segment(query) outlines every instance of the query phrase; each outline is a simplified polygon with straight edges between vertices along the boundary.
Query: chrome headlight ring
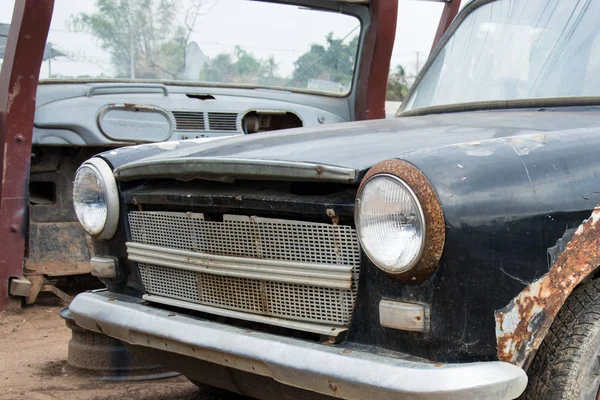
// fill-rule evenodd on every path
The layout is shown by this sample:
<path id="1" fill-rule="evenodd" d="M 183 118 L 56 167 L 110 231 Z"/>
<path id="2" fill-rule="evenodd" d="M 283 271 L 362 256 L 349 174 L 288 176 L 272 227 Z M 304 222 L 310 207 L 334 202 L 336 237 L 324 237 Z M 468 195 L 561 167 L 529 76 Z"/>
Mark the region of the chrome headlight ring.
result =
<path id="1" fill-rule="evenodd" d="M 401 274 L 413 268 L 421 258 L 425 245 L 426 223 L 421 204 L 413 191 L 406 182 L 391 174 L 384 173 L 374 175 L 364 182 L 357 196 L 356 225 L 359 237 L 364 251 L 374 264 L 384 271 L 391 274 Z"/>
<path id="2" fill-rule="evenodd" d="M 117 185 L 111 167 L 101 158 L 95 157 L 82 164 L 77 170 L 73 186 L 73 203 L 78 220 L 84 229 L 91 235 L 100 239 L 110 239 L 115 235 L 119 220 L 119 198 Z"/>

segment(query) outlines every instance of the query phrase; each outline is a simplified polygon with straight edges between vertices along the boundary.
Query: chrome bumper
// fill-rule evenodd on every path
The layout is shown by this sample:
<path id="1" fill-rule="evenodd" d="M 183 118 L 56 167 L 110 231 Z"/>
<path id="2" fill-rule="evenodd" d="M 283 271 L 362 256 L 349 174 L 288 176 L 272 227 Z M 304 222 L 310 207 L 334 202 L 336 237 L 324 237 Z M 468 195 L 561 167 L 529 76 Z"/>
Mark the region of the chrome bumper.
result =
<path id="1" fill-rule="evenodd" d="M 390 399 L 405 396 L 412 399 L 463 399 L 467 398 L 510 399 L 518 397 L 526 387 L 527 377 L 523 370 L 510 364 L 498 362 L 459 364 L 436 364 L 397 353 L 376 354 L 375 348 L 351 345 L 325 345 L 254 331 L 177 314 L 143 304 L 141 300 L 108 292 L 81 293 L 74 299 L 69 307 L 72 316 L 79 326 L 93 331 L 100 332 L 128 343 L 172 352 L 268 377 L 285 384 L 341 398 L 352 399 Z"/>

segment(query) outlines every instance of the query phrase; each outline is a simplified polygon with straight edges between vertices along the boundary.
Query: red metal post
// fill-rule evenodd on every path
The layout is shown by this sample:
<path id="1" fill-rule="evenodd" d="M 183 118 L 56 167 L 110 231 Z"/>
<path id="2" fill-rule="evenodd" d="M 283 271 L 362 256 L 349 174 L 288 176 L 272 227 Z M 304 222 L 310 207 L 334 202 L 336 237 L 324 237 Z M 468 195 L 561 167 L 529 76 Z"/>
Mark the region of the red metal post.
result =
<path id="1" fill-rule="evenodd" d="M 395 39 L 398 8 L 398 0 L 371 0 L 371 22 L 369 31 L 366 37 L 360 63 L 360 73 L 358 81 L 355 115 L 357 120 L 376 119 L 385 118 L 385 100 L 392 53 Z"/>
<path id="2" fill-rule="evenodd" d="M 458 13 L 460 8 L 461 0 L 448 0 L 445 5 L 440 20 L 434 41 L 433 40 L 432 50 L 435 48 L 451 24 Z"/>
<path id="3" fill-rule="evenodd" d="M 9 278 L 23 276 L 23 263 L 27 225 L 28 181 L 37 84 L 54 5 L 54 0 L 17 0 L 14 9 L 0 77 L 0 259 L 0 311 L 8 304 Z"/>

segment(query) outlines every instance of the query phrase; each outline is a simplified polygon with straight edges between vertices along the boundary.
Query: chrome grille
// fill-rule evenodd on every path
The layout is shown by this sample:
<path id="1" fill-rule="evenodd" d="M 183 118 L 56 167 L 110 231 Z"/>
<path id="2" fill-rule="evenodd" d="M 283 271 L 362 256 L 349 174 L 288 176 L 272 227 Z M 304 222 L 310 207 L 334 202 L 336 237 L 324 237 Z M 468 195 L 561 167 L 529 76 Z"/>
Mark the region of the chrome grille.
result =
<path id="1" fill-rule="evenodd" d="M 204 117 L 204 112 L 186 111 L 171 111 L 175 119 L 176 125 L 176 130 L 204 130 L 206 129 Z"/>
<path id="2" fill-rule="evenodd" d="M 208 115 L 209 130 L 228 131 L 237 131 L 237 119 L 238 115 L 234 113 L 227 113 L 209 112 Z"/>
<path id="3" fill-rule="evenodd" d="M 349 323 L 356 298 L 360 263 L 360 250 L 355 230 L 351 226 L 228 215 L 224 215 L 223 221 L 205 221 L 202 214 L 188 213 L 131 211 L 129 215 L 131 242 L 214 255 L 240 257 L 261 260 L 276 260 L 288 262 L 308 263 L 312 266 L 351 266 L 351 284 L 346 289 L 228 276 L 183 269 L 180 262 L 171 266 L 154 264 L 150 262 L 138 262 L 141 277 L 147 293 L 208 305 L 257 314 L 321 323 L 344 325 Z"/>

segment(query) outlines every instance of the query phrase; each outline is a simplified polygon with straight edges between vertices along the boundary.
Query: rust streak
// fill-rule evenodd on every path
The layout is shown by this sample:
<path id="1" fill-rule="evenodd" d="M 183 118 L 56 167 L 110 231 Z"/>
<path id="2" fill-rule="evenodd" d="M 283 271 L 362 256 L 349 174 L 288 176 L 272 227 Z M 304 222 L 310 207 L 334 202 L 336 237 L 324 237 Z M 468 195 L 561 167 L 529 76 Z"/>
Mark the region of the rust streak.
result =
<path id="1" fill-rule="evenodd" d="M 9 114 L 13 103 L 16 98 L 21 94 L 21 81 L 23 77 L 23 76 L 19 75 L 18 77 L 17 75 L 14 85 L 12 89 L 14 89 L 8 95 L 7 110 L 7 114 Z"/>
<path id="2" fill-rule="evenodd" d="M 8 159 L 7 155 L 8 149 L 8 143 L 5 143 L 4 145 L 3 158 L 3 162 L 2 173 L 3 171 L 2 178 L 2 187 L 4 187 L 5 183 L 7 170 L 8 164 Z"/>
<path id="3" fill-rule="evenodd" d="M 589 218 L 580 225 L 572 239 L 551 267 L 548 273 L 528 286 L 506 307 L 495 314 L 498 358 L 502 361 L 509 362 L 525 369 L 527 368 L 554 320 L 558 312 L 573 290 L 578 285 L 600 265 L 600 224 L 597 223 L 600 218 L 600 208 L 598 205 Z"/>

